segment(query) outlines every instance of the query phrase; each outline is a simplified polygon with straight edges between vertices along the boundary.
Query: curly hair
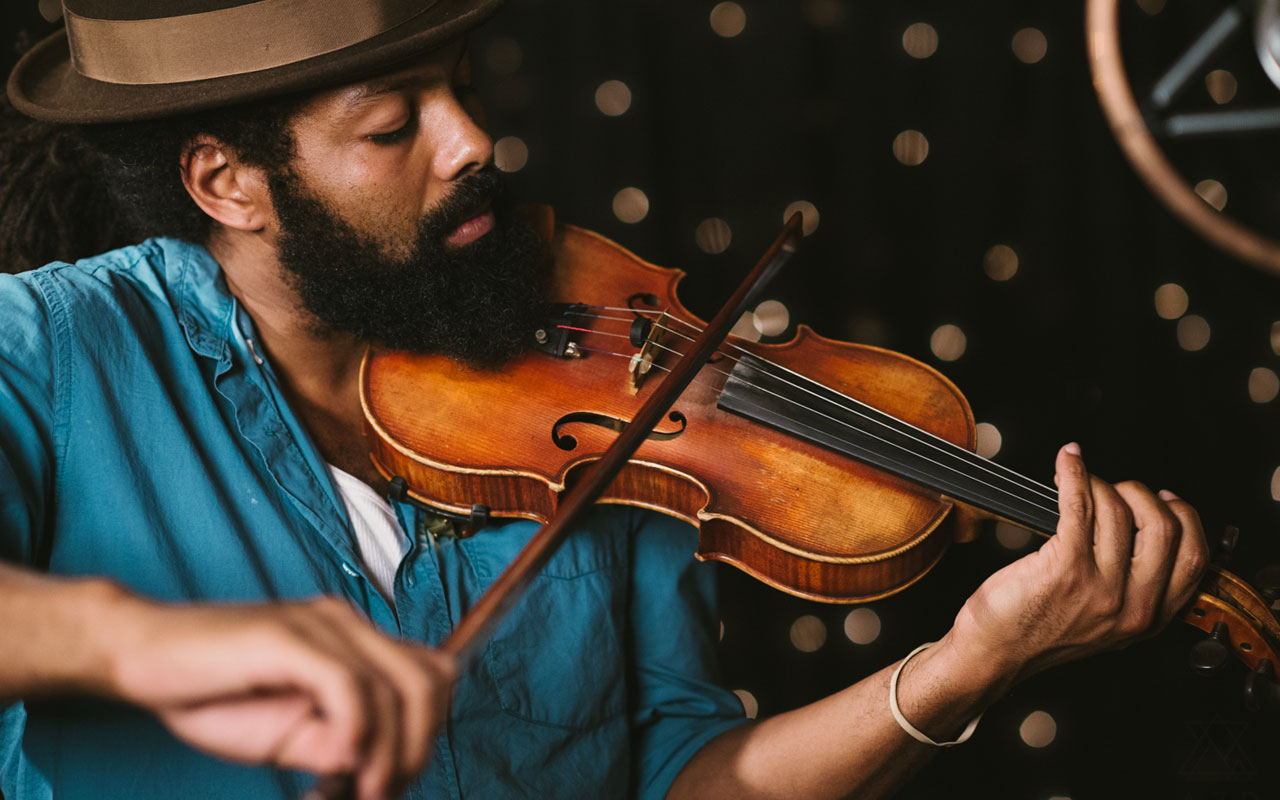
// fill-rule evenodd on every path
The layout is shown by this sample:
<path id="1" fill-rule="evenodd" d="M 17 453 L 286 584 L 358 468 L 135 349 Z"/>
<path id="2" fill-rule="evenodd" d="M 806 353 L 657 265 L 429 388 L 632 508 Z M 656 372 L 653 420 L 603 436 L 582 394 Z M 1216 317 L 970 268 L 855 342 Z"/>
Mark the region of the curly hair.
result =
<path id="1" fill-rule="evenodd" d="M 179 164 L 185 149 L 202 134 L 219 140 L 247 164 L 273 171 L 286 167 L 294 151 L 288 125 L 308 96 L 292 95 L 197 113 L 112 125 L 72 126 L 46 123 L 24 118 L 5 103 L 0 111 L 0 254 L 0 271 L 17 271 L 57 260 L 73 260 L 152 236 L 172 236 L 204 244 L 214 222 L 193 202 L 182 183 Z"/>
<path id="2" fill-rule="evenodd" d="M 69 260 L 116 247 L 128 242 L 119 208 L 98 176 L 99 155 L 70 127 L 39 122 L 20 115 L 5 102 L 0 107 L 0 271 L 15 272 L 56 260 Z"/>

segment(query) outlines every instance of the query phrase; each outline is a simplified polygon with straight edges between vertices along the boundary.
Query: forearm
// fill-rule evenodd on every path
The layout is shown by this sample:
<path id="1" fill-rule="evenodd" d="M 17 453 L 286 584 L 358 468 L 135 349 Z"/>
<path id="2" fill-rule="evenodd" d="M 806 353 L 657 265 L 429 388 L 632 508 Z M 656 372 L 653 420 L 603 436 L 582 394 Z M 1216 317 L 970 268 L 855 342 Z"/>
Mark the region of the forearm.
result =
<path id="1" fill-rule="evenodd" d="M 855 795 L 861 800 L 886 796 L 919 768 L 936 749 L 910 738 L 893 718 L 888 705 L 889 680 L 896 663 L 840 692 L 791 712 L 727 732 L 704 747 L 680 773 L 668 796 L 672 798 L 768 798 L 777 797 L 838 798 Z M 964 653 L 952 634 L 910 660 L 898 680 L 899 708 L 913 725 L 938 741 L 955 737 L 968 721 L 1004 693 L 1011 679 L 1004 670 L 977 654 Z"/>
<path id="2" fill-rule="evenodd" d="M 128 595 L 115 585 L 100 579 L 72 579 L 50 576 L 0 562 L 0 702 L 25 697 L 71 692 L 109 693 L 110 648 L 113 637 L 113 612 L 128 601 Z"/>

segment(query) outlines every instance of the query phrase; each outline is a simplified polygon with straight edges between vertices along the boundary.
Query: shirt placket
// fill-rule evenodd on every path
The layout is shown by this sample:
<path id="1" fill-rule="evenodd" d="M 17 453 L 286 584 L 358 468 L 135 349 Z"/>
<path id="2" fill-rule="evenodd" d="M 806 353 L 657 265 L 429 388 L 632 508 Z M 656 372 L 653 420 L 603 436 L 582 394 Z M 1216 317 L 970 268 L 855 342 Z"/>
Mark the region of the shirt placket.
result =
<path id="1" fill-rule="evenodd" d="M 397 571 L 394 590 L 401 635 L 437 647 L 452 629 L 454 621 L 442 572 L 442 559 L 450 556 L 445 550 L 452 547 L 452 541 L 438 537 L 432 532 L 431 516 L 404 502 L 393 501 L 393 505 L 404 529 L 415 533 L 410 548 Z M 431 765 L 424 776 L 410 787 L 408 795 L 413 800 L 425 800 L 429 798 L 447 798 L 461 800 L 460 786 L 449 727 L 446 723 L 436 740 Z M 462 684 L 456 691 L 464 691 Z"/>

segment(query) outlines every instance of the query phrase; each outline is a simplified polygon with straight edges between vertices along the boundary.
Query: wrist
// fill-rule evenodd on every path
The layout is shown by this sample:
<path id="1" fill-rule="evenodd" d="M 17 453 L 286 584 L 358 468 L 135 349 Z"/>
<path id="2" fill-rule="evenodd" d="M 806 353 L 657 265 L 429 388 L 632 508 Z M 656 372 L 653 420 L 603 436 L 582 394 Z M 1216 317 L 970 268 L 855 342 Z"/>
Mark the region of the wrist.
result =
<path id="1" fill-rule="evenodd" d="M 1027 655 L 1018 648 L 1016 643 L 992 638 L 966 614 L 967 606 L 957 617 L 953 626 L 939 642 L 938 647 L 975 686 L 988 685 L 996 688 L 1001 692 L 1006 691 L 1030 673 L 1031 667 Z"/>
<path id="2" fill-rule="evenodd" d="M 935 742 L 954 739 L 989 706 L 1005 694 L 1016 678 L 1016 668 L 971 645 L 953 631 L 926 649 L 922 650 L 900 667 L 894 701 L 911 726 Z"/>
<path id="3" fill-rule="evenodd" d="M 74 688 L 79 691 L 114 699 L 121 699 L 123 695 L 120 678 L 134 638 L 132 633 L 137 627 L 142 614 L 150 604 L 113 581 L 102 579 L 91 579 L 79 583 L 77 603 L 82 624 L 82 645 L 78 662 L 75 666 Z"/>

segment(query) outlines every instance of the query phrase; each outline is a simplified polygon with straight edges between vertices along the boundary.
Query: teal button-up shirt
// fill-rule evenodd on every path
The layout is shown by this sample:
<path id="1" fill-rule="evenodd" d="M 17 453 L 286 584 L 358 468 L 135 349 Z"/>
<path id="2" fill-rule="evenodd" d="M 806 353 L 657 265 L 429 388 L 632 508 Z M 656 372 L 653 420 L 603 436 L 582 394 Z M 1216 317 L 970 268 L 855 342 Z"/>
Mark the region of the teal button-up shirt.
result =
<path id="1" fill-rule="evenodd" d="M 142 595 L 166 601 L 266 601 L 328 594 L 345 597 L 391 635 L 439 643 L 537 528 L 531 523 L 510 523 L 462 540 L 432 537 L 409 506 L 397 507 L 410 547 L 395 576 L 393 608 L 367 578 L 337 490 L 270 370 L 253 349 L 253 323 L 227 288 L 217 264 L 202 247 L 160 238 L 72 265 L 57 264 L 0 281 L 0 559 L 59 574 L 109 576 Z M 662 797 L 680 768 L 705 742 L 743 720 L 737 698 L 714 684 L 714 592 L 712 568 L 692 560 L 695 532 L 681 522 L 631 509 L 602 506 L 564 545 L 458 685 L 450 716 L 429 766 L 408 797 Z M 294 799 L 313 782 L 306 775 L 228 764 L 190 749 L 137 709 L 83 698 L 10 705 L 0 717 L 0 794 L 8 800 L 177 797 Z"/>

